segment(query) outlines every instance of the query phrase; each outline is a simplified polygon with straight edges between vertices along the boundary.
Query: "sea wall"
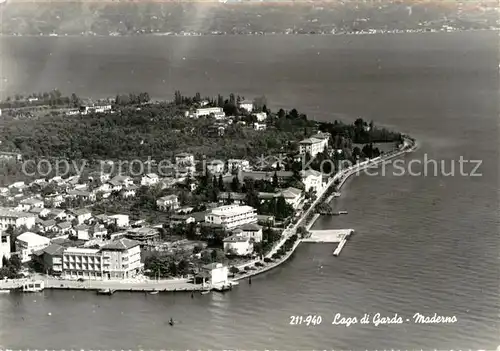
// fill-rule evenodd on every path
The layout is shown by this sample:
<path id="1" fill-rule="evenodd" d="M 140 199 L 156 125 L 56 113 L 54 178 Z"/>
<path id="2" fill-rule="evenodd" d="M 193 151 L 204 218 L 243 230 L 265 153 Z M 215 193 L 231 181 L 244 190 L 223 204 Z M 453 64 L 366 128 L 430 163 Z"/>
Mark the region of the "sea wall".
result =
<path id="1" fill-rule="evenodd" d="M 337 185 L 337 191 L 341 188 L 349 177 L 365 169 L 373 167 L 394 158 L 402 156 L 406 153 L 415 151 L 417 147 L 416 141 L 412 139 L 405 139 L 405 144 L 408 146 L 400 150 L 396 150 L 379 157 L 359 163 L 336 174 L 328 183 L 310 207 L 301 217 L 297 224 L 291 225 L 283 232 L 286 233 L 280 241 L 266 256 L 270 258 L 274 253 L 276 253 L 279 249 L 290 236 L 294 234 L 298 226 L 303 222 L 318 203 L 326 201 L 322 199 L 327 190 L 339 179 L 341 180 Z M 233 279 L 235 281 L 249 278 L 268 271 L 280 265 L 288 260 L 302 241 L 299 238 L 292 248 L 283 256 L 279 259 L 272 262 L 268 263 L 263 267 L 246 273 Z M 305 224 L 305 227 L 308 231 L 314 225 L 315 221 L 319 218 L 320 214 L 315 214 L 309 222 Z"/>

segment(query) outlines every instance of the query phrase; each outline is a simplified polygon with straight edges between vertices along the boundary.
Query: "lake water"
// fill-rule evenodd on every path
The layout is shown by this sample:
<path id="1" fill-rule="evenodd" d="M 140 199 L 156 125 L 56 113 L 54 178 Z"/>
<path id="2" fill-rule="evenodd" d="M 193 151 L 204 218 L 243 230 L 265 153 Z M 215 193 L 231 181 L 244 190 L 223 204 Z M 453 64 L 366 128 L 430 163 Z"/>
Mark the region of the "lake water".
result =
<path id="1" fill-rule="evenodd" d="M 481 160 L 480 177 L 458 176 L 395 176 L 388 166 L 386 176 L 362 176 L 350 178 L 333 205 L 349 215 L 319 219 L 314 228 L 352 228 L 357 231 L 338 258 L 333 257 L 331 244 L 302 244 L 288 263 L 223 295 L 218 293 L 190 298 L 189 294 L 150 295 L 119 293 L 110 298 L 82 292 L 46 291 L 42 294 L 0 296 L 0 347 L 23 349 L 195 349 L 495 349 L 500 344 L 499 313 L 499 114 L 498 38 L 496 33 L 410 34 L 379 36 L 301 36 L 161 38 L 157 37 L 113 38 L 1 38 L 2 93 L 41 91 L 57 87 L 66 94 L 73 92 L 83 96 L 112 96 L 119 92 L 146 91 L 154 98 L 171 98 L 175 89 L 191 94 L 200 91 L 202 95 L 233 92 L 249 98 L 266 94 L 271 108 L 296 108 L 320 120 L 364 118 L 413 135 L 422 143 L 419 150 L 404 160 L 423 160 L 425 156 L 446 162 L 447 169 L 462 156 L 467 160 Z M 399 325 L 353 325 L 348 328 L 331 324 L 334 314 L 360 318 L 365 312 L 373 316 L 377 312 L 389 317 L 396 313 L 408 320 L 416 313 L 456 316 L 455 324 L 421 325 L 409 322 Z M 290 326 L 290 315 L 322 315 L 323 323 L 318 326 Z M 172 328 L 166 323 L 171 317 L 181 322 Z M 424 169 L 416 163 L 413 172 Z"/>

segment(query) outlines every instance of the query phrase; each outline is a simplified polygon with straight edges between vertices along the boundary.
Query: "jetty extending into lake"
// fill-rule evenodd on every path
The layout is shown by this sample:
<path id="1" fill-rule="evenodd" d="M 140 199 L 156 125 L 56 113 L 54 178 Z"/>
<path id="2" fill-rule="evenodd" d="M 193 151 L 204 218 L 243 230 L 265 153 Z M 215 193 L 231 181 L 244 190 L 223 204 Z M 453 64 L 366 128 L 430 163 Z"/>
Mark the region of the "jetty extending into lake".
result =
<path id="1" fill-rule="evenodd" d="M 302 242 L 325 243 L 339 243 L 350 236 L 354 233 L 354 229 L 329 229 L 327 230 L 314 230 L 310 231 L 311 236 L 302 240 Z"/>
<path id="2" fill-rule="evenodd" d="M 338 256 L 345 245 L 349 237 L 354 234 L 354 229 L 337 229 L 339 230 L 331 229 L 328 230 L 316 230 L 310 231 L 311 234 L 309 238 L 302 239 L 302 242 L 309 243 L 338 243 L 338 244 L 333 252 L 333 256 Z"/>

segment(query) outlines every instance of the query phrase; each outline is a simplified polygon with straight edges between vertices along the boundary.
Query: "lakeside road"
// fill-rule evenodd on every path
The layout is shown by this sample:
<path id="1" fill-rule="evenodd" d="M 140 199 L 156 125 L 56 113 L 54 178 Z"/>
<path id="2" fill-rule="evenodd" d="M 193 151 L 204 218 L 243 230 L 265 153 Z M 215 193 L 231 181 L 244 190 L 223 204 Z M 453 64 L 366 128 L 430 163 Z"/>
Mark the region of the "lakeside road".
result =
<path id="1" fill-rule="evenodd" d="M 277 252 L 289 237 L 296 233 L 296 230 L 314 209 L 318 203 L 324 201 L 323 196 L 334 183 L 338 180 L 337 190 L 341 189 L 347 179 L 351 176 L 365 169 L 380 165 L 382 163 L 391 159 L 402 156 L 406 153 L 414 152 L 418 147 L 417 141 L 405 137 L 405 143 L 407 146 L 402 149 L 393 151 L 378 158 L 362 162 L 339 172 L 329 180 L 327 184 L 318 195 L 317 198 L 305 213 L 301 217 L 296 224 L 288 227 L 283 233 L 283 237 L 279 242 L 265 257 L 271 258 L 273 254 Z M 278 260 L 269 263 L 265 263 L 260 269 L 249 271 L 242 275 L 235 278 L 234 280 L 240 280 L 263 273 L 278 266 L 288 260 L 302 241 L 300 238 L 289 251 Z M 311 219 L 309 223 L 304 223 L 307 231 L 313 226 L 315 221 L 319 218 L 318 214 Z"/>

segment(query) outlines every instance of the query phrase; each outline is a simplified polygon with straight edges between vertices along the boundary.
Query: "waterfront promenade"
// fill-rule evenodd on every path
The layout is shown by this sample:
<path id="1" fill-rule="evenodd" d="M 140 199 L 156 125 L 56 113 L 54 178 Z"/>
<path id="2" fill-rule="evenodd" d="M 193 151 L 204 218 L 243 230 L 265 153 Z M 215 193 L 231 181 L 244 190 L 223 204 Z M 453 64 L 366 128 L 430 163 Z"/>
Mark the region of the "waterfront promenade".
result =
<path id="1" fill-rule="evenodd" d="M 189 283 L 187 279 L 175 279 L 153 280 L 148 279 L 123 281 L 121 280 L 88 281 L 81 282 L 73 280 L 64 280 L 42 275 L 36 275 L 29 279 L 0 281 L 0 289 L 15 289 L 21 287 L 24 282 L 34 280 L 39 280 L 44 281 L 46 289 L 77 290 L 89 290 L 112 289 L 118 291 L 149 292 L 150 291 L 197 291 L 203 289 L 202 285 Z"/>
<path id="2" fill-rule="evenodd" d="M 277 252 L 290 236 L 296 233 L 296 230 L 302 223 L 307 231 L 313 226 L 315 222 L 321 215 L 315 214 L 311 220 L 307 223 L 303 223 L 310 213 L 314 210 L 315 206 L 320 203 L 325 201 L 323 197 L 329 188 L 334 185 L 337 180 L 339 181 L 335 191 L 339 191 L 349 177 L 365 169 L 377 166 L 383 162 L 403 155 L 403 154 L 415 151 L 418 145 L 413 139 L 405 139 L 408 143 L 408 147 L 388 153 L 378 158 L 360 163 L 341 171 L 331 178 L 319 194 L 316 199 L 306 212 L 300 218 L 295 225 L 290 225 L 283 233 L 283 237 L 278 243 L 265 257 L 271 258 L 273 254 Z M 239 276 L 233 280 L 240 280 L 263 273 L 282 264 L 291 257 L 295 250 L 303 240 L 299 238 L 292 248 L 283 256 L 277 260 L 266 264 L 262 267 Z M 334 193 L 331 197 L 335 195 Z"/>

